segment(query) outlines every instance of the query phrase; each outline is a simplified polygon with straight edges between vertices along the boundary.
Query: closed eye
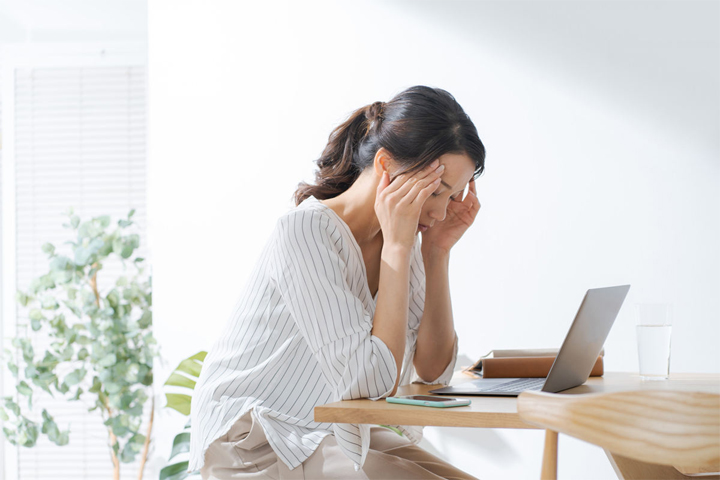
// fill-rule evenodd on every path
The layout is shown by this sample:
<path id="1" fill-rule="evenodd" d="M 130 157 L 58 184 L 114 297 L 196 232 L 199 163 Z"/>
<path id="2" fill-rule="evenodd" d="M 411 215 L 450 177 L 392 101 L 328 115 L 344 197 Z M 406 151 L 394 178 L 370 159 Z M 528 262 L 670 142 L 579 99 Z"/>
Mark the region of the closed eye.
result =
<path id="1" fill-rule="evenodd" d="M 462 192 L 457 193 L 454 197 L 450 197 L 450 200 L 455 201 L 461 201 L 462 193 Z M 432 192 L 431 196 L 436 197 L 440 195 L 439 193 Z"/>

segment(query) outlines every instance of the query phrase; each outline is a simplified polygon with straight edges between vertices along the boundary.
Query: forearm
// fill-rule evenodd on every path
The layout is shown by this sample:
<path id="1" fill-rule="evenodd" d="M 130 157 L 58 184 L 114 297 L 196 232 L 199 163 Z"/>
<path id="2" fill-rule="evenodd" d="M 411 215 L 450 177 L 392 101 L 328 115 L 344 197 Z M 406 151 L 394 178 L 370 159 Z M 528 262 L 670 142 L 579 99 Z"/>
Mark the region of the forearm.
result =
<path id="1" fill-rule="evenodd" d="M 440 376 L 452 359 L 455 334 L 449 286 L 449 252 L 440 252 L 422 251 L 426 277 L 425 301 L 423 314 L 419 328 L 414 361 L 414 365 L 417 373 L 424 381 L 431 381 Z"/>
<path id="2" fill-rule="evenodd" d="M 388 246 L 382 248 L 378 298 L 373 321 L 373 327 L 371 333 L 382 340 L 388 347 L 395 358 L 397 373 L 396 381 L 391 395 L 395 394 L 398 386 L 404 355 L 409 303 L 408 292 L 410 265 L 410 252 L 406 249 Z"/>

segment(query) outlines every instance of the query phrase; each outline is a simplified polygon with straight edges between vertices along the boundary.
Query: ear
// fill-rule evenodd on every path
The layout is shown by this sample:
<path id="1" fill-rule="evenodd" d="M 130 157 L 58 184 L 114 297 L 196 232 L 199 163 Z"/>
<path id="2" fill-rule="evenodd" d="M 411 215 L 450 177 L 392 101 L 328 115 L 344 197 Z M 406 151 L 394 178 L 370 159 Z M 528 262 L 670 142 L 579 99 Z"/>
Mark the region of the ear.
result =
<path id="1" fill-rule="evenodd" d="M 374 159 L 373 164 L 374 171 L 377 177 L 381 177 L 386 170 L 389 174 L 392 164 L 392 158 L 387 150 L 382 147 L 376 152 Z"/>

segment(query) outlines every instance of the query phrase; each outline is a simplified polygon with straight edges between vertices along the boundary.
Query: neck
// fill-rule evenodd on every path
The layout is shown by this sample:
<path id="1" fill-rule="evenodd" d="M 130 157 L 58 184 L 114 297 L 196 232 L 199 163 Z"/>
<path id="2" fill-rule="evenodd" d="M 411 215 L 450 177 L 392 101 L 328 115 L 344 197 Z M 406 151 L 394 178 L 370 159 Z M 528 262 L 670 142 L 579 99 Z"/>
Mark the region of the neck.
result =
<path id="1" fill-rule="evenodd" d="M 377 186 L 372 175 L 362 174 L 348 190 L 333 198 L 321 201 L 336 212 L 349 227 L 358 244 L 362 247 L 382 240 L 382 232 L 374 208 Z"/>

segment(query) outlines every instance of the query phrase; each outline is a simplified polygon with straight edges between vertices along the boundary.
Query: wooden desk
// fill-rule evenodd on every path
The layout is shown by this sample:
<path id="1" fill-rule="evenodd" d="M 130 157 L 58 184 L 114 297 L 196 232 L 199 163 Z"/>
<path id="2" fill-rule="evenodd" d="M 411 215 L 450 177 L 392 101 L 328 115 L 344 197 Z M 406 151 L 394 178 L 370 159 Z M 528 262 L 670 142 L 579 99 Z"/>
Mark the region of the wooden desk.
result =
<path id="1" fill-rule="evenodd" d="M 315 422 L 399 425 L 528 429 L 537 428 L 523 422 L 517 414 L 517 397 L 493 397 L 465 396 L 473 402 L 467 407 L 437 408 L 387 403 L 384 399 L 376 401 L 365 399 L 337 402 L 316 407 L 314 411 Z M 603 377 L 591 377 L 585 384 L 561 393 L 573 395 L 591 393 L 654 389 L 663 390 L 702 391 L 720 394 L 720 374 L 671 374 L 669 380 L 657 381 L 642 381 L 637 373 L 606 372 Z M 679 478 L 661 476 L 654 470 L 657 466 L 628 459 L 606 451 L 607 456 L 620 479 L 651 478 Z M 426 394 L 438 385 L 411 384 L 398 387 L 397 395 Z M 452 386 L 472 379 L 458 371 L 451 381 Z M 705 470 L 691 470 L 683 469 L 682 473 L 691 474 L 701 473 Z"/>
<path id="2" fill-rule="evenodd" d="M 316 407 L 314 411 L 315 422 L 433 426 L 528 429 L 537 428 L 523 422 L 517 414 L 516 397 L 494 397 L 466 396 L 473 402 L 467 407 L 437 408 L 387 403 L 384 399 L 376 401 L 364 399 L 336 402 Z M 637 373 L 628 373 L 606 372 L 603 377 L 591 377 L 584 385 L 562 392 L 562 394 L 577 394 L 652 389 L 720 392 L 720 374 L 693 374 L 673 373 L 666 381 L 642 381 Z M 436 389 L 438 385 L 411 384 L 398 387 L 397 395 L 428 394 L 429 390 Z M 472 379 L 458 371 L 451 381 L 452 386 Z"/>

